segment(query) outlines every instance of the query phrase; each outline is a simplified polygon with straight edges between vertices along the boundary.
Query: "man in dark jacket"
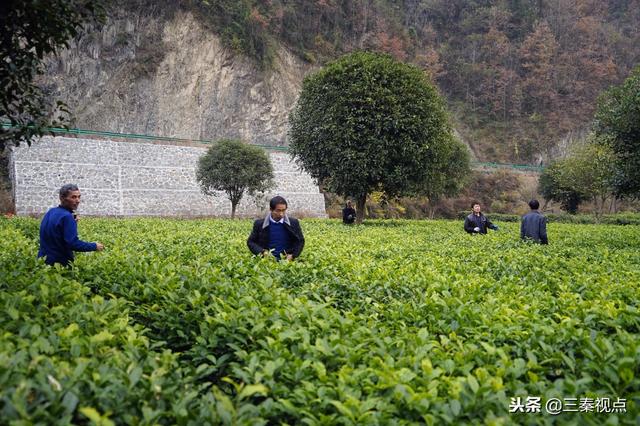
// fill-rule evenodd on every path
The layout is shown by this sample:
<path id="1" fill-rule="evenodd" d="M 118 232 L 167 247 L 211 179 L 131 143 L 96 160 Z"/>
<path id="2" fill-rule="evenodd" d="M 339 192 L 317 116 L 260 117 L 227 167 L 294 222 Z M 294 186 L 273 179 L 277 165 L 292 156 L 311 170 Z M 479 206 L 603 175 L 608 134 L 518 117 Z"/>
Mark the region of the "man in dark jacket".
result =
<path id="1" fill-rule="evenodd" d="M 538 211 L 539 207 L 539 202 L 536 200 L 532 200 L 528 203 L 531 210 L 530 212 L 522 217 L 521 228 L 520 233 L 521 239 L 529 239 L 542 244 L 548 244 L 546 225 L 546 218 Z"/>
<path id="2" fill-rule="evenodd" d="M 467 233 L 472 234 L 487 234 L 487 229 L 498 230 L 498 227 L 490 222 L 488 218 L 481 212 L 481 205 L 477 202 L 472 202 L 472 213 L 467 216 L 464 223 L 464 229 Z"/>
<path id="3" fill-rule="evenodd" d="M 45 263 L 51 265 L 58 263 L 64 266 L 69 266 L 74 259 L 74 251 L 83 252 L 100 251 L 104 248 L 100 242 L 86 242 L 79 239 L 77 229 L 77 216 L 75 212 L 80 202 L 81 195 L 78 186 L 71 184 L 66 184 L 59 190 L 60 206 L 49 209 L 43 218 L 40 227 L 40 245 L 38 257 L 45 257 Z"/>
<path id="4" fill-rule="evenodd" d="M 354 208 L 353 209 L 352 204 L 350 200 L 348 200 L 346 204 L 346 206 L 342 211 L 343 219 L 343 223 L 346 224 L 352 224 L 355 222 L 356 216 L 356 212 Z"/>
<path id="5" fill-rule="evenodd" d="M 254 222 L 252 231 L 246 243 L 253 254 L 267 256 L 271 254 L 280 260 L 282 254 L 288 260 L 292 260 L 300 256 L 303 249 L 305 240 L 298 220 L 287 215 L 286 212 L 288 206 L 286 200 L 280 196 L 275 196 L 270 201 L 270 211 L 264 219 L 258 219 Z"/>

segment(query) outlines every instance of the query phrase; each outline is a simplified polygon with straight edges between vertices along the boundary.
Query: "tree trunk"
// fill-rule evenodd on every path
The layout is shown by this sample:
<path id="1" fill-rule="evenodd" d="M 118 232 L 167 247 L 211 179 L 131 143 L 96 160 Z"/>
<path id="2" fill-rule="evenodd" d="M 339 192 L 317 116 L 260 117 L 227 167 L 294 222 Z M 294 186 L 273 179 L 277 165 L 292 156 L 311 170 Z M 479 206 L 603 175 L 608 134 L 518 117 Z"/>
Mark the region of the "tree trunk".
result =
<path id="1" fill-rule="evenodd" d="M 596 222 L 599 223 L 604 212 L 604 208 L 606 203 L 606 196 L 596 196 L 595 199 L 596 211 L 595 209 Z"/>
<path id="2" fill-rule="evenodd" d="M 234 219 L 235 217 L 236 209 L 238 202 L 239 201 L 232 201 L 231 219 Z"/>
<path id="3" fill-rule="evenodd" d="M 356 200 L 356 224 L 362 224 L 363 218 L 364 220 L 365 209 L 366 199 L 367 195 L 365 193 L 364 195 L 358 196 Z"/>
<path id="4" fill-rule="evenodd" d="M 227 191 L 228 198 L 231 202 L 232 206 L 231 215 L 231 219 L 235 219 L 236 208 L 242 198 L 244 190 L 243 189 L 241 190 L 237 188 Z"/>
<path id="5" fill-rule="evenodd" d="M 541 209 L 542 212 L 546 211 L 547 206 L 549 201 L 545 199 L 544 202 L 544 203 Z"/>
<path id="6" fill-rule="evenodd" d="M 434 219 L 435 215 L 436 208 L 436 204 L 439 200 L 439 197 L 433 197 L 428 199 L 428 218 L 432 220 Z"/>

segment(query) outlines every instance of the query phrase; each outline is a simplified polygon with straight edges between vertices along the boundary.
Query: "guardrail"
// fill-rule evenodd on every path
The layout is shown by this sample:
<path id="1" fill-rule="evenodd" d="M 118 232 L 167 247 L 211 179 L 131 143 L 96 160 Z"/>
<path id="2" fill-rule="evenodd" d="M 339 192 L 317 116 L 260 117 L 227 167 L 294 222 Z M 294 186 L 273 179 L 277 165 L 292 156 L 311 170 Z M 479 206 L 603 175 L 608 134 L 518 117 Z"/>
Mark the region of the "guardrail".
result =
<path id="1" fill-rule="evenodd" d="M 114 138 L 133 139 L 137 139 L 153 141 L 164 141 L 190 143 L 212 144 L 216 141 L 193 139 L 178 138 L 128 133 L 124 133 L 105 131 L 100 131 L 75 128 L 53 127 L 48 127 L 43 130 L 54 134 L 67 135 L 87 135 L 109 137 Z M 288 151 L 288 148 L 284 146 L 277 146 L 257 144 L 252 144 L 268 150 Z M 8 128 L 15 127 L 8 123 L 3 123 L 0 125 L 4 128 Z"/>
<path id="2" fill-rule="evenodd" d="M 51 127 L 53 128 L 45 128 L 45 130 L 54 134 L 86 135 L 121 138 L 126 139 L 137 139 L 155 141 L 164 141 L 190 143 L 212 144 L 216 141 L 178 138 L 128 133 L 124 133 L 73 128 Z M 522 171 L 528 171 L 541 172 L 544 168 L 543 166 L 490 162 L 471 162 L 472 166 L 476 168 L 484 167 L 495 168 L 507 168 Z M 284 146 L 277 146 L 257 144 L 252 144 L 268 150 L 288 151 L 288 147 Z M 9 123 L 1 123 L 2 128 L 9 128 L 14 127 Z"/>
<path id="3" fill-rule="evenodd" d="M 523 164 L 500 163 L 492 162 L 473 162 L 471 163 L 473 166 L 480 167 L 503 168 L 508 168 L 517 170 L 522 171 L 530 171 L 541 172 L 544 170 L 544 166 L 529 165 Z"/>

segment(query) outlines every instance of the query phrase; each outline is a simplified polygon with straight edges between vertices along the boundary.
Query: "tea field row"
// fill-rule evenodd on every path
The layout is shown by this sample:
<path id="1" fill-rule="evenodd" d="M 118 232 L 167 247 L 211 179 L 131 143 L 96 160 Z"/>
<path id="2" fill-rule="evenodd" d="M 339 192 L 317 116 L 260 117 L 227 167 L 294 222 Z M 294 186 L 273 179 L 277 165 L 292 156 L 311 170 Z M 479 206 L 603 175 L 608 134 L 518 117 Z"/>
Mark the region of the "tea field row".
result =
<path id="1" fill-rule="evenodd" d="M 37 259 L 38 220 L 26 218 L 2 218 L 0 224 L 0 419 L 9 424 L 289 424 L 638 424 L 640 420 L 640 226 L 551 224 L 548 247 L 518 241 L 518 223 L 502 223 L 499 231 L 485 236 L 466 236 L 459 221 L 371 221 L 362 226 L 346 227 L 334 220 L 301 220 L 307 243 L 300 259 L 294 262 L 279 262 L 252 257 L 245 244 L 252 223 L 240 220 L 82 219 L 78 227 L 83 240 L 104 242 L 105 251 L 78 255 L 73 269 L 50 268 Z M 546 411 L 545 401 L 560 399 L 566 409 L 556 415 Z M 517 401 L 530 401 L 526 411 L 518 409 Z M 611 401 L 606 411 L 601 403 Z"/>

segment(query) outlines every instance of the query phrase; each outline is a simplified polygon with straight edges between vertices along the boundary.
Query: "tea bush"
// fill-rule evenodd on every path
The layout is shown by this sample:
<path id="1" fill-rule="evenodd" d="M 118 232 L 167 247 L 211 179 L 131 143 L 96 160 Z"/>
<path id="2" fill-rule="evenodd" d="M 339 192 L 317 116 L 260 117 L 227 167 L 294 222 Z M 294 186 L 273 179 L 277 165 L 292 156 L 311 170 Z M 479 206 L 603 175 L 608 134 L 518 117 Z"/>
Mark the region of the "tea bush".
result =
<path id="1" fill-rule="evenodd" d="M 37 259 L 37 220 L 26 218 L 0 219 L 0 419 L 7 424 L 342 424 L 637 424 L 640 420 L 640 321 L 638 298 L 640 287 L 640 228 L 633 226 L 550 224 L 550 246 L 518 242 L 518 223 L 500 223 L 501 231 L 484 236 L 467 236 L 460 221 L 370 221 L 364 226 L 346 227 L 333 220 L 303 220 L 307 244 L 300 260 L 290 263 L 252 257 L 245 244 L 251 225 L 249 221 L 132 219 L 83 219 L 79 225 L 82 238 L 105 242 L 105 252 L 78 255 L 73 269 L 50 268 Z M 553 416 L 544 412 L 544 401 L 553 398 L 626 398 L 626 413 L 566 412 Z M 542 397 L 542 413 L 509 413 L 511 398 Z"/>
<path id="2" fill-rule="evenodd" d="M 562 223 L 585 224 L 589 224 L 630 225 L 640 225 L 640 214 L 636 213 L 626 213 L 606 214 L 599 217 L 587 214 L 578 214 L 574 215 L 566 213 L 554 214 L 545 213 L 548 223 Z M 490 213 L 486 215 L 493 221 L 504 222 L 520 222 L 522 215 Z M 462 220 L 469 215 L 470 211 L 462 211 L 458 213 L 457 217 Z"/>

